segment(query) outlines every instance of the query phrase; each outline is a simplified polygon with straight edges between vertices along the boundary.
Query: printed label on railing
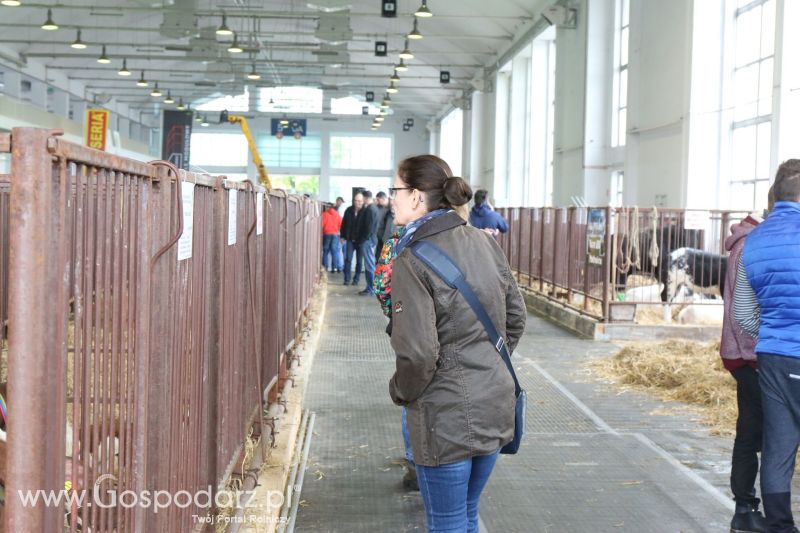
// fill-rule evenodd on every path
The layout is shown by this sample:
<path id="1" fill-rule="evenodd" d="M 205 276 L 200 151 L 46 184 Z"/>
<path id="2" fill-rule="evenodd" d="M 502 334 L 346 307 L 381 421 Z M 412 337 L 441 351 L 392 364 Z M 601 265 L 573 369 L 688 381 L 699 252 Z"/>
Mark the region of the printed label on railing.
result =
<path id="1" fill-rule="evenodd" d="M 232 245 L 236 244 L 237 220 L 237 200 L 238 192 L 235 188 L 228 190 L 229 199 L 228 206 L 228 245 Z"/>
<path id="2" fill-rule="evenodd" d="M 260 236 L 263 232 L 263 208 L 264 194 L 260 192 L 256 194 L 256 215 L 257 219 L 256 226 L 256 234 Z"/>
<path id="3" fill-rule="evenodd" d="M 178 261 L 189 259 L 192 255 L 193 229 L 194 188 L 196 184 L 184 182 L 181 184 L 182 190 L 183 218 L 183 231 L 178 242 Z"/>
<path id="4" fill-rule="evenodd" d="M 707 229 L 712 216 L 709 211 L 685 211 L 684 216 L 684 229 L 689 230 L 703 230 Z"/>

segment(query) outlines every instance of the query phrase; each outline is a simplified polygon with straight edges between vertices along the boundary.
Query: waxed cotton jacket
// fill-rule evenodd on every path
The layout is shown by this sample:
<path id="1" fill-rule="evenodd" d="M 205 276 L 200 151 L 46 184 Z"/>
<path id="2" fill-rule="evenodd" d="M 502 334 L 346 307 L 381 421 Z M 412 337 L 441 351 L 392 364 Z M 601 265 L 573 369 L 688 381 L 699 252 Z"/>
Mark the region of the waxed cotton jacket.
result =
<path id="1" fill-rule="evenodd" d="M 390 394 L 395 404 L 407 406 L 409 434 L 415 463 L 427 466 L 437 466 L 492 453 L 512 439 L 514 427 L 514 385 L 511 375 L 470 306 L 457 290 L 449 287 L 411 252 L 415 241 L 425 240 L 443 249 L 460 268 L 508 346 L 509 352 L 513 352 L 524 330 L 526 319 L 526 307 L 502 250 L 489 234 L 467 225 L 461 217 L 452 212 L 430 220 L 417 230 L 408 246 L 394 259 L 392 279 L 392 324 L 391 343 L 396 355 L 396 371 L 390 382 Z"/>

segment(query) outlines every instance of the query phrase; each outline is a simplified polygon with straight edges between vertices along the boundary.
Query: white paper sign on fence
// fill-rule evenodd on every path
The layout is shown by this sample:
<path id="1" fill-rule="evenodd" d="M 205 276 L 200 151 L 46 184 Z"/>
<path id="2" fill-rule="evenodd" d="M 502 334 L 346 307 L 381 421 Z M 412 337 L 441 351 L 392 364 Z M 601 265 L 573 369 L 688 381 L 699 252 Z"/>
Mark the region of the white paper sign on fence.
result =
<path id="1" fill-rule="evenodd" d="M 702 230 L 707 229 L 711 217 L 709 211 L 686 211 L 684 217 L 684 228 L 688 230 Z"/>
<path id="2" fill-rule="evenodd" d="M 256 194 L 256 215 L 257 219 L 256 226 L 256 234 L 260 236 L 263 232 L 263 209 L 264 193 L 260 192 Z"/>
<path id="3" fill-rule="evenodd" d="M 183 222 L 183 231 L 179 239 L 178 244 L 177 256 L 178 261 L 189 259 L 192 255 L 193 229 L 194 188 L 196 184 L 184 182 L 181 184 L 182 196 Z"/>
<path id="4" fill-rule="evenodd" d="M 228 245 L 232 245 L 236 244 L 237 222 L 237 204 L 238 190 L 234 189 L 230 189 L 228 192 L 229 196 L 228 211 L 228 239 L 227 241 Z"/>

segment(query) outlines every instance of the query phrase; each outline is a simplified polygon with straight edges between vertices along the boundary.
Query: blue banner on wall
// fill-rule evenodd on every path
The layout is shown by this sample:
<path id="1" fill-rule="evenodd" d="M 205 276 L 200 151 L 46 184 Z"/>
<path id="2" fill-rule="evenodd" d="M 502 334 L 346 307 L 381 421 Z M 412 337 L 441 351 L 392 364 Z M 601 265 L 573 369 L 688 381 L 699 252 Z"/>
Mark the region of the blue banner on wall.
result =
<path id="1" fill-rule="evenodd" d="M 287 124 L 281 124 L 282 120 L 286 121 L 287 119 L 281 119 L 273 118 L 271 121 L 271 135 L 281 138 L 284 136 L 292 136 L 296 138 L 299 138 L 306 135 L 306 119 L 289 119 Z"/>

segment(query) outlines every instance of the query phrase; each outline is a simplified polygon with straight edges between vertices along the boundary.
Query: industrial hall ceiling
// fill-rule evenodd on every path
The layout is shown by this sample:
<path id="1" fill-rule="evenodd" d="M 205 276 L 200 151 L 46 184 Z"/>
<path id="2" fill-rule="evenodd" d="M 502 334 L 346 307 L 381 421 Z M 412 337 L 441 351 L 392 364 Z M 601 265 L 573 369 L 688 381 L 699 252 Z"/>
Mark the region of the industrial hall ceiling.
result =
<path id="1" fill-rule="evenodd" d="M 46 75 L 58 71 L 85 84 L 86 96 L 102 103 L 114 100 L 138 109 L 156 104 L 149 92 L 157 82 L 160 90 L 177 101 L 200 103 L 219 96 L 240 94 L 258 87 L 305 86 L 323 88 L 327 96 L 365 96 L 369 90 L 378 101 L 392 84 L 398 91 L 391 96 L 394 107 L 430 117 L 461 97 L 512 42 L 515 35 L 531 22 L 547 1 L 503 0 L 396 0 L 227 1 L 189 0 L 54 1 L 0 0 L 0 58 L 24 65 L 30 61 L 44 65 Z M 449 73 L 449 83 L 442 83 L 442 72 Z"/>

